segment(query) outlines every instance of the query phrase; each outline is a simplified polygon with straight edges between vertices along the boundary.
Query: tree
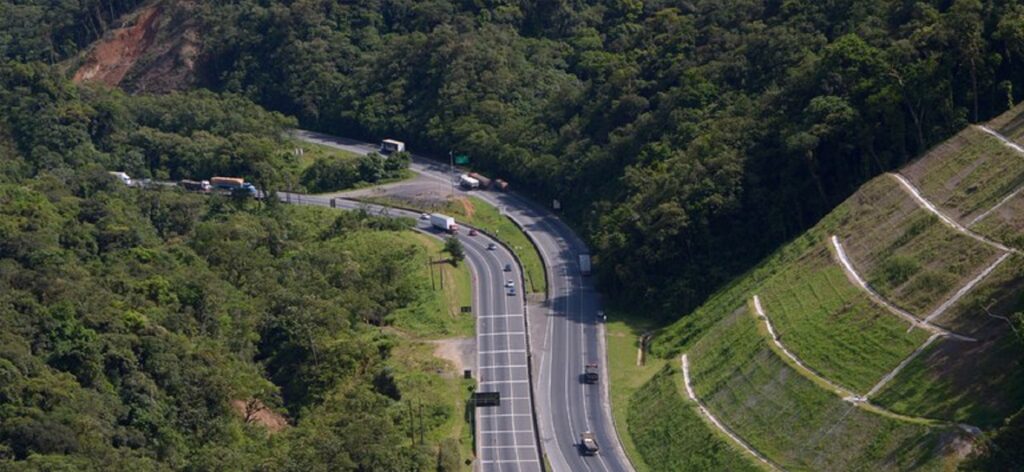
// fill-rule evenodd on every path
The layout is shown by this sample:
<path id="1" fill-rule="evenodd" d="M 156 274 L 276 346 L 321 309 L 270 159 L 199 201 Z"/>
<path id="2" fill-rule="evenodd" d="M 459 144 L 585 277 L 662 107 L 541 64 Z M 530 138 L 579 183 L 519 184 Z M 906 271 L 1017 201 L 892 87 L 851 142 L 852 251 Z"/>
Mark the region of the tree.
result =
<path id="1" fill-rule="evenodd" d="M 445 239 L 444 251 L 450 255 L 452 264 L 457 266 L 465 257 L 464 249 L 460 240 L 455 236 L 450 236 Z"/>

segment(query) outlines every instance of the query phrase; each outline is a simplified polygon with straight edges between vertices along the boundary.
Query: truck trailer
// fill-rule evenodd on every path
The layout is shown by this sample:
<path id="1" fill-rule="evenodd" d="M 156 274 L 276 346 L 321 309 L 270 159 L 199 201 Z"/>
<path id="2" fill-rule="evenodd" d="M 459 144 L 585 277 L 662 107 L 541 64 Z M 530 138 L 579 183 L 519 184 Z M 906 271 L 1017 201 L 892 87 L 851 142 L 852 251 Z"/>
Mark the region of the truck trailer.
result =
<path id="1" fill-rule="evenodd" d="M 461 174 L 459 181 L 461 187 L 467 189 L 477 189 L 481 187 L 481 182 L 477 179 L 472 177 L 471 174 Z"/>
<path id="2" fill-rule="evenodd" d="M 479 182 L 479 188 L 486 189 L 490 188 L 492 182 L 491 179 L 478 173 L 473 172 L 468 174 L 468 177 L 475 179 Z"/>
<path id="3" fill-rule="evenodd" d="M 212 177 L 209 181 L 212 189 L 233 193 L 237 192 L 247 194 L 254 197 L 258 195 L 257 189 L 250 183 L 245 182 L 244 179 L 235 177 L 221 177 Z"/>
<path id="4" fill-rule="evenodd" d="M 430 215 L 430 222 L 432 226 L 439 229 L 453 234 L 457 232 L 458 228 L 453 217 L 437 213 L 435 213 Z"/>
<path id="5" fill-rule="evenodd" d="M 589 254 L 579 254 L 578 258 L 579 262 L 580 275 L 587 276 L 591 275 L 591 259 Z"/>
<path id="6" fill-rule="evenodd" d="M 201 181 L 187 180 L 183 180 L 179 182 L 179 186 L 185 189 L 190 191 L 203 192 L 209 192 L 212 188 L 210 182 L 206 180 Z"/>
<path id="7" fill-rule="evenodd" d="M 398 152 L 405 152 L 405 143 L 403 142 L 391 139 L 384 139 L 381 143 L 380 149 L 380 153 L 385 155 Z"/>

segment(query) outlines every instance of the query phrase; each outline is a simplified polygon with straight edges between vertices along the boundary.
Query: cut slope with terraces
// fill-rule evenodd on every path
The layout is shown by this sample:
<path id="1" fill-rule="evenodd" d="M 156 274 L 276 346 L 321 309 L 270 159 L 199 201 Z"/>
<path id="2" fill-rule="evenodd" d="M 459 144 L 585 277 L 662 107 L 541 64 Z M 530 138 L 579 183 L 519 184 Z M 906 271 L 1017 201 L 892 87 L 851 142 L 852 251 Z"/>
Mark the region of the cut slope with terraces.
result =
<path id="1" fill-rule="evenodd" d="M 940 469 L 955 465 L 973 450 L 980 433 L 993 428 L 1024 407 L 1024 347 L 1008 318 L 1024 308 L 1024 115 L 1024 105 L 984 125 L 971 126 L 901 170 L 874 178 L 807 232 L 709 300 L 707 304 L 660 333 L 651 349 L 657 354 L 676 357 L 685 354 L 682 374 L 691 384 L 689 403 L 699 404 L 703 426 L 755 466 L 793 470 Z M 653 449 L 639 439 L 639 451 Z"/>

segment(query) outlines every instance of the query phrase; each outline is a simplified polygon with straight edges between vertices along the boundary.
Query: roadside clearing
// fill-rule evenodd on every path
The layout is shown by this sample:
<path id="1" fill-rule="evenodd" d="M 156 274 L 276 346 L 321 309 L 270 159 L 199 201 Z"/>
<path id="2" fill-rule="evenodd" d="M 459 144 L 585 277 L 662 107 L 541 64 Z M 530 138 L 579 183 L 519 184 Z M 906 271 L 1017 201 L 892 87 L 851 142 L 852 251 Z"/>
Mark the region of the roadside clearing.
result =
<path id="1" fill-rule="evenodd" d="M 429 213 L 440 212 L 454 217 L 460 221 L 487 232 L 510 248 L 522 262 L 526 280 L 526 287 L 530 293 L 545 293 L 547 286 L 543 264 L 539 253 L 523 231 L 496 207 L 474 196 L 452 198 L 443 203 L 427 204 L 417 201 L 387 196 L 367 196 L 365 197 L 356 197 L 359 201 Z"/>

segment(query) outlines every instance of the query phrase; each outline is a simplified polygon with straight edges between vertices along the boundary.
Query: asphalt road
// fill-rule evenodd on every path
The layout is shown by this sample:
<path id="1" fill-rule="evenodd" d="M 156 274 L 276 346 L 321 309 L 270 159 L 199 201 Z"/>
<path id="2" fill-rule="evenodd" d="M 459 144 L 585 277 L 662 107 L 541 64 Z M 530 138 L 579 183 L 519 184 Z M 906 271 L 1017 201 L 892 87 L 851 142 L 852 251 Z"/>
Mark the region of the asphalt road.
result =
<path id="1" fill-rule="evenodd" d="M 473 304 L 477 333 L 477 392 L 500 392 L 500 406 L 476 408 L 476 449 L 481 470 L 539 472 L 543 469 L 534 424 L 529 374 L 529 362 L 521 268 L 507 248 L 482 233 L 472 237 L 464 230 L 459 233 L 474 280 Z M 416 212 L 365 204 L 350 200 L 322 196 L 280 193 L 279 198 L 287 203 L 322 206 L 351 210 L 364 210 L 371 213 L 397 217 L 405 216 L 416 220 L 418 230 L 440 237 L 447 236 L 434 228 Z M 508 282 L 514 286 L 514 296 L 508 293 Z M 493 243 L 495 249 L 487 249 Z"/>
<path id="2" fill-rule="evenodd" d="M 608 396 L 604 327 L 599 318 L 600 300 L 589 278 L 580 275 L 577 255 L 590 251 L 571 229 L 545 208 L 513 193 L 473 190 L 472 194 L 494 204 L 520 225 L 539 248 L 548 276 L 548 298 L 542 306 L 529 310 L 529 325 L 544 329 L 531 330 L 532 368 L 535 374 L 533 387 L 542 447 L 554 471 L 630 471 L 632 467 L 622 449 L 613 424 Z M 354 140 L 298 130 L 295 135 L 301 139 L 362 154 L 376 150 L 378 146 Z M 414 154 L 411 169 L 444 185 L 450 185 L 456 177 L 449 172 L 448 165 Z M 593 431 L 602 450 L 597 456 L 582 456 L 579 449 L 580 432 Z M 587 363 L 595 363 L 601 366 L 601 383 L 586 386 L 579 379 Z M 492 441 L 482 431 L 477 439 L 481 444 L 519 451 L 515 438 L 501 436 L 500 441 Z M 510 390 L 513 395 L 528 394 L 528 390 Z M 510 358 L 500 360 L 518 363 L 521 358 Z M 478 344 L 481 354 L 491 348 Z M 509 337 L 510 342 L 519 343 L 517 338 Z"/>

